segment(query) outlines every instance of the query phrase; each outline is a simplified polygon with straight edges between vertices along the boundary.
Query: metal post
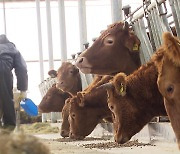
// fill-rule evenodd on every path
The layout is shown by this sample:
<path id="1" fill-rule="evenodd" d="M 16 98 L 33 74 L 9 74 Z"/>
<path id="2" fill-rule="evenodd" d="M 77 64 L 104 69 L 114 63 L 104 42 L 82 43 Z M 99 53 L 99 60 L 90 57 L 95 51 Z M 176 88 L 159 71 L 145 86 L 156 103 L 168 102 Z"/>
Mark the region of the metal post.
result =
<path id="1" fill-rule="evenodd" d="M 61 51 L 61 62 L 67 61 L 67 48 L 66 35 L 66 31 L 65 16 L 64 1 L 65 0 L 58 0 L 58 4 L 59 16 L 59 21 L 60 35 Z"/>
<path id="2" fill-rule="evenodd" d="M 175 25 L 178 37 L 180 37 L 180 24 L 179 23 L 177 14 L 175 9 L 174 2 L 173 0 L 169 0 L 170 8 L 171 6 L 172 13 L 174 20 Z"/>
<path id="3" fill-rule="evenodd" d="M 156 40 L 158 42 L 154 42 L 156 43 L 156 48 L 160 48 L 159 47 L 161 44 L 160 37 L 162 37 L 158 34 L 160 33 L 159 26 L 159 21 L 158 23 L 157 18 L 155 10 L 157 8 L 155 8 L 151 10 L 151 17 L 152 19 L 155 32 Z"/>
<path id="4" fill-rule="evenodd" d="M 46 0 L 46 9 L 47 23 L 47 29 L 48 43 L 49 60 L 49 70 L 54 68 L 53 59 L 53 52 L 52 37 L 52 32 L 51 17 L 51 13 L 50 4 L 50 0 Z"/>
<path id="5" fill-rule="evenodd" d="M 4 34 L 8 34 L 6 32 L 6 17 L 5 4 L 5 0 L 3 0 L 3 12 L 4 24 Z"/>
<path id="6" fill-rule="evenodd" d="M 145 44 L 147 51 L 146 49 L 147 52 L 148 57 L 147 55 L 147 57 L 148 61 L 151 57 L 153 53 L 153 49 L 149 39 L 147 35 L 147 34 L 144 22 L 143 18 L 141 19 L 139 19 L 139 24 L 141 32 L 142 37 L 144 41 L 144 45 Z"/>
<path id="7" fill-rule="evenodd" d="M 112 23 L 119 21 L 123 20 L 122 19 L 122 0 L 111 0 L 111 5 L 112 19 Z"/>
<path id="8" fill-rule="evenodd" d="M 144 42 L 143 38 L 141 34 L 141 30 L 139 22 L 141 19 L 138 19 L 133 25 L 134 29 L 136 34 L 140 40 L 141 43 L 142 41 L 140 48 L 140 54 L 141 64 L 142 64 L 146 63 L 149 59 L 147 52 L 146 54 L 147 48 Z"/>
<path id="9" fill-rule="evenodd" d="M 86 0 L 78 0 L 78 9 L 79 19 L 79 23 L 80 39 L 80 51 L 83 51 L 84 49 L 84 48 L 83 44 L 87 42 L 87 32 L 86 17 Z"/>
<path id="10" fill-rule="evenodd" d="M 80 51 L 83 51 L 84 50 L 84 46 L 83 44 L 87 43 L 87 32 L 86 17 L 86 0 L 78 0 L 78 6 L 79 22 L 80 38 Z M 90 74 L 85 74 L 85 78 L 88 85 L 92 80 L 92 75 Z"/>
<path id="11" fill-rule="evenodd" d="M 43 55 L 42 42 L 42 38 L 41 23 L 40 8 L 40 0 L 36 0 L 36 6 L 37 20 L 38 35 L 39 52 L 39 56 L 40 68 L 40 75 L 41 83 L 44 79 L 44 70 L 43 59 Z"/>
<path id="12" fill-rule="evenodd" d="M 154 41 L 155 49 L 157 49 L 158 45 L 158 36 L 156 30 L 154 21 L 151 13 L 149 14 L 148 15 L 149 20 L 151 27 L 152 33 Z M 152 10 L 151 9 L 151 11 L 152 11 Z"/>

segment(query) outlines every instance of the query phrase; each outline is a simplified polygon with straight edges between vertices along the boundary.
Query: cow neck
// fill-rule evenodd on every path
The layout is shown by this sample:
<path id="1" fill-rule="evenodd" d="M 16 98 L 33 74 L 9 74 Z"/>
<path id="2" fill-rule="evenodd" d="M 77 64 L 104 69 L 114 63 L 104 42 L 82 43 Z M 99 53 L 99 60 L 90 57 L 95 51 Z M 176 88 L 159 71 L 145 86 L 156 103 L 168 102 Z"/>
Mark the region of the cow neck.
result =
<path id="1" fill-rule="evenodd" d="M 142 106 L 144 106 L 143 110 L 148 109 L 149 112 L 153 112 L 151 113 L 155 115 L 154 116 L 162 115 L 166 115 L 166 113 L 164 105 L 162 96 L 159 91 L 158 89 L 157 82 L 157 78 L 158 74 L 157 69 L 154 63 L 155 62 L 150 62 L 145 65 L 141 66 L 136 72 L 128 76 L 127 79 L 128 80 L 127 89 L 130 88 L 132 97 L 136 98 L 138 106 L 140 106 L 142 109 Z M 139 87 L 138 89 L 137 91 L 137 87 Z M 134 87 L 136 88 L 133 88 Z M 138 101 L 139 100 L 141 101 Z"/>

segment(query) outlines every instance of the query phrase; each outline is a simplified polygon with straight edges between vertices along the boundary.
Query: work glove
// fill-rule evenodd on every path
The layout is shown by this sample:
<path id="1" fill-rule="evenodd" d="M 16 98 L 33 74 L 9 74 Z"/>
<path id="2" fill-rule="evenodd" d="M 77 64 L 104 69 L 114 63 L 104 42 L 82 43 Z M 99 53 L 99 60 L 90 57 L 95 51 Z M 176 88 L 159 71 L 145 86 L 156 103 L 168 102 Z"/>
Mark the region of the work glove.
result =
<path id="1" fill-rule="evenodd" d="M 17 111 L 20 107 L 20 102 L 27 97 L 26 91 L 21 91 L 19 92 L 14 90 L 14 96 L 15 108 Z"/>
<path id="2" fill-rule="evenodd" d="M 27 98 L 27 94 L 26 91 L 20 91 L 19 99 L 22 100 L 26 98 Z"/>

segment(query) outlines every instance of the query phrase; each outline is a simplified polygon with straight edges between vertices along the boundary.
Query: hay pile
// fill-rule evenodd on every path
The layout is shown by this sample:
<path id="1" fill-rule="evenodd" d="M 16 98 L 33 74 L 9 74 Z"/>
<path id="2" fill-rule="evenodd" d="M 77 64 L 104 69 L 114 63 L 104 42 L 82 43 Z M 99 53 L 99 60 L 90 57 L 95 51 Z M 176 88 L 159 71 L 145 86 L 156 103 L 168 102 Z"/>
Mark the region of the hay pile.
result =
<path id="1" fill-rule="evenodd" d="M 48 123 L 32 123 L 34 124 L 29 124 L 21 125 L 21 127 L 25 133 L 32 134 L 40 134 L 55 133 L 59 133 L 59 128 L 57 127 L 53 127 Z"/>

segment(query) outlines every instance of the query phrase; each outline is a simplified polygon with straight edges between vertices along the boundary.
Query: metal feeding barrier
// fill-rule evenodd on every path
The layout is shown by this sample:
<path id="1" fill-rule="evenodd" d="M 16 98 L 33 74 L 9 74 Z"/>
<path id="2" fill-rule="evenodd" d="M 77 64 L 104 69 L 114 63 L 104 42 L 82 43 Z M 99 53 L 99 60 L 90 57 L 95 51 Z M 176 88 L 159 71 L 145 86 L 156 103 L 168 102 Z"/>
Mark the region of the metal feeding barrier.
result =
<path id="1" fill-rule="evenodd" d="M 52 87 L 52 85 L 56 83 L 57 79 L 55 78 L 50 77 L 40 83 L 39 85 L 39 89 L 42 97 L 45 97 L 43 96 L 47 93 L 48 89 Z M 61 119 L 61 116 L 60 112 L 52 112 L 50 113 L 42 113 L 42 122 L 56 122 Z"/>
<path id="2" fill-rule="evenodd" d="M 133 29 L 135 33 L 139 38 L 141 42 L 140 53 L 141 63 L 143 64 L 147 62 L 149 60 L 153 53 L 162 43 L 162 33 L 168 31 L 179 37 L 180 37 L 180 1 L 178 0 L 153 0 L 155 1 L 149 0 L 143 0 L 143 5 L 139 7 L 133 12 L 131 13 L 126 10 L 130 10 L 130 6 L 128 7 L 124 7 L 125 16 L 125 20 L 129 22 L 132 26 Z M 173 17 L 172 21 L 170 21 L 171 16 L 172 17 Z"/>

